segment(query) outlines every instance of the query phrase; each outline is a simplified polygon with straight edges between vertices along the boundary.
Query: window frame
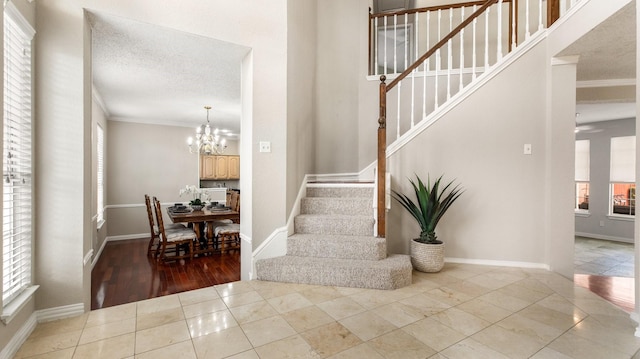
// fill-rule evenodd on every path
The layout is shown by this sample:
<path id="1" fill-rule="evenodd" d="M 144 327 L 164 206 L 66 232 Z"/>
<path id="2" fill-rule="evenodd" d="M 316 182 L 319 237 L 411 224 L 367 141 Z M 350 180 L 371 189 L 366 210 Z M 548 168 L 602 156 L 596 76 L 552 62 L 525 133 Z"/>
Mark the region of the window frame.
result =
<path id="1" fill-rule="evenodd" d="M 635 216 L 635 149 L 636 135 L 630 136 L 621 136 L 611 137 L 610 142 L 610 173 L 609 186 L 608 209 L 608 217 L 614 219 L 626 219 L 633 220 Z M 625 202 L 629 201 L 629 214 L 619 213 L 615 212 L 615 185 L 630 185 L 629 190 L 633 189 L 634 196 L 633 200 L 630 194 L 624 198 Z M 624 143 L 617 145 L 613 144 L 620 141 L 628 141 L 632 148 L 624 148 Z M 631 162 L 632 169 L 622 168 L 621 170 L 620 164 L 627 164 Z M 633 159 L 625 158 L 625 152 L 633 157 Z M 621 145 L 623 147 L 617 147 Z"/>
<path id="2" fill-rule="evenodd" d="M 100 124 L 96 124 L 96 160 L 97 164 L 96 173 L 96 214 L 97 228 L 100 229 L 106 221 L 104 217 L 105 206 L 104 203 L 105 185 L 104 158 L 105 151 L 104 134 L 104 130 Z"/>

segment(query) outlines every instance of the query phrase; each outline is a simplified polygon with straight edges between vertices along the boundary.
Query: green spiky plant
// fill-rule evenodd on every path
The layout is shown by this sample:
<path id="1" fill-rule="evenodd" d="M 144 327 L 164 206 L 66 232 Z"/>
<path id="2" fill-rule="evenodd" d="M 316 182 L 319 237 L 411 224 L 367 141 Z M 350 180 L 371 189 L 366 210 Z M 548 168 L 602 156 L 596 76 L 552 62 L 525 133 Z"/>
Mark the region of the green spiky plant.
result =
<path id="1" fill-rule="evenodd" d="M 426 186 L 416 174 L 417 182 L 409 179 L 414 189 L 417 203 L 407 196 L 396 191 L 392 190 L 393 197 L 415 218 L 421 229 L 420 237 L 414 240 L 428 244 L 438 244 L 443 243 L 437 239 L 435 231 L 437 224 L 453 203 L 459 198 L 463 191 L 458 185 L 453 186 L 453 180 L 441 188 L 441 175 L 432 185 L 429 177 Z"/>

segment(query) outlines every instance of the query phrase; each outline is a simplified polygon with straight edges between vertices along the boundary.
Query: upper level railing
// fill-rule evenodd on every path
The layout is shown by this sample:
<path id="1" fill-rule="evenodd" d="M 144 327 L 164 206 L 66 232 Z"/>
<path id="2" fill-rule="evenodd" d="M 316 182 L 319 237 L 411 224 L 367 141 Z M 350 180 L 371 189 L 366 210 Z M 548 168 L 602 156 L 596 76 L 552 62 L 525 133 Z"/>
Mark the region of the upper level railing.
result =
<path id="1" fill-rule="evenodd" d="M 381 14 L 370 14 L 369 35 L 370 40 L 369 61 L 370 75 L 380 75 L 378 132 L 377 209 L 377 236 L 385 237 L 386 218 L 385 209 L 387 127 L 399 138 L 500 61 L 505 55 L 525 42 L 533 35 L 549 26 L 578 1 L 574 0 L 484 0 Z M 392 80 L 388 85 L 386 79 Z"/>

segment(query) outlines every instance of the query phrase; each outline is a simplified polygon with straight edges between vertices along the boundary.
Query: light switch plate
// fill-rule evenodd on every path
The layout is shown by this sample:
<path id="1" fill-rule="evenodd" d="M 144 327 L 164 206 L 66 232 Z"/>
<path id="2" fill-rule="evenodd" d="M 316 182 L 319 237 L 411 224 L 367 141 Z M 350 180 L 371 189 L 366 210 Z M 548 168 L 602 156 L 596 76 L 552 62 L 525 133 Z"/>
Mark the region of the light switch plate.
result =
<path id="1" fill-rule="evenodd" d="M 266 141 L 260 141 L 259 146 L 259 152 L 261 152 L 266 153 L 271 152 L 271 146 L 270 142 Z"/>
<path id="2" fill-rule="evenodd" d="M 532 153 L 532 145 L 530 144 L 524 144 L 524 148 L 523 153 L 526 155 L 531 155 Z"/>

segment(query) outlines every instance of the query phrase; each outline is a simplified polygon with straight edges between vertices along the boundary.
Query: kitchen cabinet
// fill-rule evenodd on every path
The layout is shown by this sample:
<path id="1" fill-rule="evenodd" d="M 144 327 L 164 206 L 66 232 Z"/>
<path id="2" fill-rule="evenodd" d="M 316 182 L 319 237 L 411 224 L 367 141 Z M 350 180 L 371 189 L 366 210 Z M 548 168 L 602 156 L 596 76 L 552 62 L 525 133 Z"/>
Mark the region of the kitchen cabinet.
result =
<path id="1" fill-rule="evenodd" d="M 215 155 L 201 155 L 200 174 L 200 180 L 215 180 L 236 179 L 240 179 L 240 173 L 239 156 Z"/>

